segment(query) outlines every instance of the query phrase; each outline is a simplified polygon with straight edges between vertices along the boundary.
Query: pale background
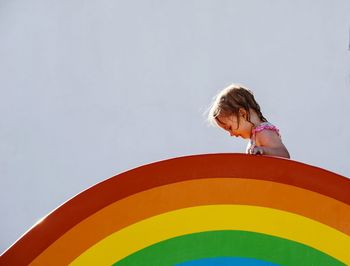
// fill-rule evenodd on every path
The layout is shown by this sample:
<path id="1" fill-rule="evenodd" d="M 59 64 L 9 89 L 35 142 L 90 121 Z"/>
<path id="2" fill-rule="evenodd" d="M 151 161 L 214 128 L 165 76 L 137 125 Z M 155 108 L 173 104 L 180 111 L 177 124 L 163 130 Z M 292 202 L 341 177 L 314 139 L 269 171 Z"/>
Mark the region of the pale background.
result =
<path id="1" fill-rule="evenodd" d="M 204 153 L 245 152 L 245 140 L 231 138 L 221 129 L 207 126 L 203 113 L 218 91 L 233 82 L 245 84 L 253 90 L 265 116 L 280 128 L 284 142 L 295 160 L 318 166 L 349 177 L 350 173 L 350 90 L 350 53 L 349 48 L 350 0 L 195 0 L 169 1 L 161 0 L 117 1 L 0 0 L 0 176 L 0 252 L 7 248 L 39 219 L 81 191 L 113 175 L 144 164 L 172 157 Z"/>

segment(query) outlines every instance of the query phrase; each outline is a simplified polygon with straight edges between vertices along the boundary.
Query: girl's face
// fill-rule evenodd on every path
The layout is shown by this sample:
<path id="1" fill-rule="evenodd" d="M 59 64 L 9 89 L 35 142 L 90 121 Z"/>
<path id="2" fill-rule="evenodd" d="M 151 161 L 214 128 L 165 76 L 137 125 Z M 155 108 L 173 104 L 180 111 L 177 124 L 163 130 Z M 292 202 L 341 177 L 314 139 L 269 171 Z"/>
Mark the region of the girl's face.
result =
<path id="1" fill-rule="evenodd" d="M 248 122 L 245 118 L 244 114 L 240 114 L 239 119 L 240 119 L 238 124 L 238 119 L 236 115 L 224 116 L 219 116 L 215 119 L 220 127 L 229 132 L 230 136 L 241 137 L 245 139 L 249 139 L 251 137 L 252 125 L 252 124 Z"/>

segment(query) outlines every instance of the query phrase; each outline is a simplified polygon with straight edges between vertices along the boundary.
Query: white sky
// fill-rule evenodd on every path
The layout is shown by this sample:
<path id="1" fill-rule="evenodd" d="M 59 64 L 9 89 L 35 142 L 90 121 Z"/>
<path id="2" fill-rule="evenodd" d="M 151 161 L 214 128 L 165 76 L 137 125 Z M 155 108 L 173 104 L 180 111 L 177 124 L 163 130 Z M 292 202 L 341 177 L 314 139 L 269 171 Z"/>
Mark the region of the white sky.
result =
<path id="1" fill-rule="evenodd" d="M 350 53 L 349 48 L 350 0 L 309 1 L 301 0 L 200 0 L 166 1 L 162 0 L 88 1 L 1 0 L 0 5 L 0 134 L 1 138 L 0 147 L 0 252 L 7 248 L 39 219 L 76 194 L 96 183 L 131 168 L 167 158 L 201 153 L 244 152 L 246 141 L 231 138 L 222 130 L 207 126 L 203 114 L 217 91 L 234 82 L 242 83 L 253 90 L 265 116 L 280 128 L 284 142 L 295 160 L 314 165 L 350 177 L 350 104 Z"/>

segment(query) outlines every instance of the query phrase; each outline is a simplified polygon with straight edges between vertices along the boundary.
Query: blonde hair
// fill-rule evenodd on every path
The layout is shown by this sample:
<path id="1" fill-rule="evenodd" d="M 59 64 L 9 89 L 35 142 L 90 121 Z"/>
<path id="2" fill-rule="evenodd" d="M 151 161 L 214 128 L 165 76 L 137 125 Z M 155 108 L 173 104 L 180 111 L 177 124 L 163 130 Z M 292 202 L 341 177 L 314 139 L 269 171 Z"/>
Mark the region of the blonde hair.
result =
<path id="1" fill-rule="evenodd" d="M 250 109 L 254 110 L 257 114 L 261 121 L 267 122 L 267 119 L 262 115 L 259 104 L 256 101 L 252 92 L 247 88 L 241 85 L 235 84 L 231 84 L 216 95 L 212 104 L 209 110 L 207 119 L 212 125 L 217 123 L 216 119 L 219 115 L 224 116 L 229 116 L 234 115 L 239 118 L 239 111 L 242 107 L 247 113 L 247 121 L 250 122 Z"/>

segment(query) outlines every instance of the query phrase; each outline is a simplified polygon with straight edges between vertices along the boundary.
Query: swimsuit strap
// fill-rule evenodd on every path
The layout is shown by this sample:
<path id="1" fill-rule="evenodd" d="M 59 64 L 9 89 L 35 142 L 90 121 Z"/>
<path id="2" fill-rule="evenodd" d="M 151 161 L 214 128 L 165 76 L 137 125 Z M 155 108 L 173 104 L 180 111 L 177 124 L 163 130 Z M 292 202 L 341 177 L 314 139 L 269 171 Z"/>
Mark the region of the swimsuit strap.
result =
<path id="1" fill-rule="evenodd" d="M 252 135 L 250 141 L 250 149 L 253 149 L 256 145 L 256 133 L 262 131 L 266 129 L 269 130 L 275 131 L 278 135 L 280 138 L 281 136 L 278 128 L 272 124 L 268 122 L 264 122 L 262 123 L 256 127 L 252 129 Z"/>
<path id="2" fill-rule="evenodd" d="M 279 129 L 277 127 L 272 124 L 268 122 L 264 122 L 262 123 L 256 127 L 252 129 L 252 134 L 254 137 L 256 133 L 262 131 L 266 129 L 274 131 L 280 136 Z"/>

